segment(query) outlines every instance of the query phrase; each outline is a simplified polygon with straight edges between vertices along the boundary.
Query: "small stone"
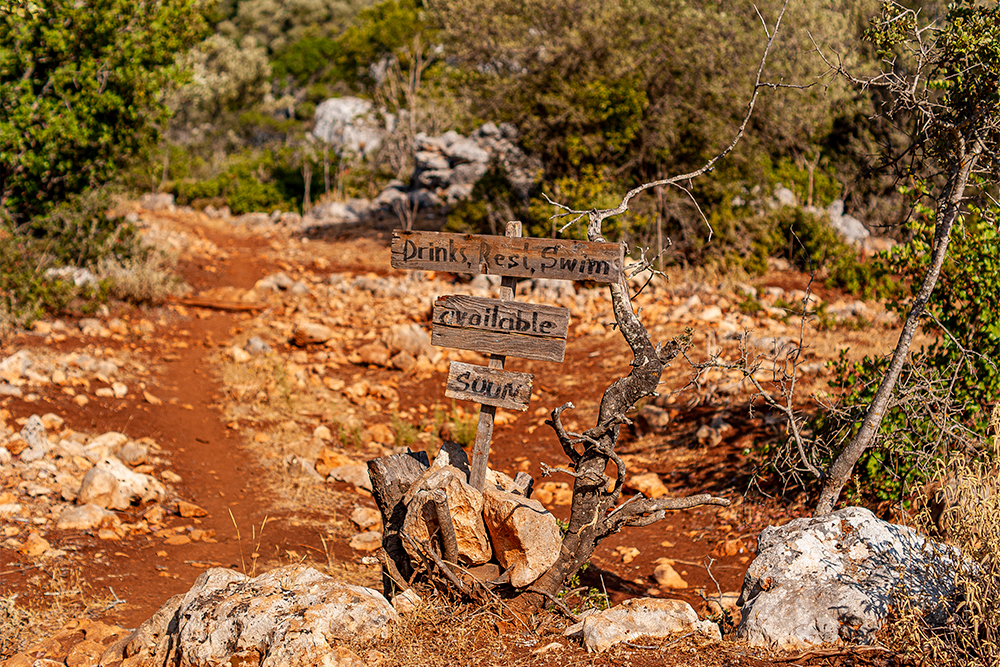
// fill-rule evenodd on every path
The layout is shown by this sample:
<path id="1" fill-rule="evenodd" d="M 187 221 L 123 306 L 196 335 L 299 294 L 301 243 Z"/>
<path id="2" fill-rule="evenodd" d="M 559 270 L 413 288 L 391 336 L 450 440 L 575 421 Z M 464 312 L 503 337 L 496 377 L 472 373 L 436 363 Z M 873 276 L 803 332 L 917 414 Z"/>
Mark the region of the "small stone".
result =
<path id="1" fill-rule="evenodd" d="M 417 610 L 422 601 L 420 597 L 412 588 L 408 588 L 395 596 L 391 602 L 396 611 L 401 614 L 410 613 Z"/>
<path id="2" fill-rule="evenodd" d="M 345 466 L 355 465 L 355 461 L 349 457 L 335 450 L 328 448 L 324 448 L 318 455 L 316 463 L 316 470 L 322 477 L 327 477 L 334 468 Z"/>
<path id="3" fill-rule="evenodd" d="M 140 465 L 146 462 L 148 455 L 148 448 L 141 444 L 134 442 L 128 442 L 122 447 L 118 453 L 118 457 L 127 465 L 133 467 Z"/>
<path id="4" fill-rule="evenodd" d="M 233 361 L 239 364 L 248 362 L 253 357 L 250 353 L 244 349 L 237 346 L 233 346 L 229 348 L 228 352 Z"/>
<path id="5" fill-rule="evenodd" d="M 300 347 L 304 347 L 309 345 L 323 343 L 330 340 L 334 335 L 334 331 L 328 327 L 320 324 L 308 322 L 300 322 L 294 327 L 292 335 L 292 340 L 293 344 Z"/>
<path id="6" fill-rule="evenodd" d="M 550 482 L 544 482 L 535 488 L 532 495 L 543 504 L 547 506 L 557 506 L 570 505 L 572 502 L 572 489 L 568 483 L 564 482 Z"/>
<path id="7" fill-rule="evenodd" d="M 625 564 L 629 564 L 639 556 L 641 552 L 638 548 L 634 547 L 618 546 L 615 551 L 620 555 L 623 563 Z"/>
<path id="8" fill-rule="evenodd" d="M 190 518 L 203 517 L 208 515 L 208 511 L 197 505 L 183 500 L 178 500 L 176 504 L 176 511 L 178 515 L 184 518 Z"/>
<path id="9" fill-rule="evenodd" d="M 313 432 L 313 436 L 325 442 L 329 442 L 333 439 L 333 435 L 331 429 L 324 425 L 320 425 L 315 428 Z"/>
<path id="10" fill-rule="evenodd" d="M 147 391 L 143 391 L 143 396 L 147 403 L 156 406 L 162 405 L 163 401 L 159 398 Z"/>
<path id="11" fill-rule="evenodd" d="M 166 482 L 173 484 L 177 484 L 182 483 L 183 479 L 180 475 L 170 470 L 163 470 L 160 474 L 161 479 Z"/>
<path id="12" fill-rule="evenodd" d="M 109 387 L 101 387 L 96 389 L 94 393 L 98 398 L 113 398 L 115 394 L 114 390 Z"/>
<path id="13" fill-rule="evenodd" d="M 345 465 L 334 468 L 329 471 L 328 478 L 352 484 L 357 487 L 368 491 L 372 491 L 372 486 L 368 471 L 367 465 L 363 464 L 353 464 L 351 465 Z"/>
<path id="14" fill-rule="evenodd" d="M 365 345 L 357 349 L 355 353 L 358 359 L 358 363 L 385 367 L 389 365 L 390 355 L 389 349 L 381 342 L 376 341 Z"/>
<path id="15" fill-rule="evenodd" d="M 28 537 L 22 546 L 17 550 L 23 555 L 30 558 L 35 558 L 40 556 L 51 548 L 51 544 L 36 533 L 30 533 Z"/>
<path id="16" fill-rule="evenodd" d="M 651 472 L 634 476 L 628 480 L 628 486 L 643 494 L 649 498 L 658 498 L 668 494 L 669 492 L 656 473 Z"/>
<path id="17" fill-rule="evenodd" d="M 143 519 L 147 521 L 150 524 L 161 524 L 166 517 L 166 512 L 161 505 L 152 505 L 143 515 Z"/>
<path id="18" fill-rule="evenodd" d="M 417 361 L 412 354 L 406 351 L 401 351 L 390 358 L 389 363 L 390 367 L 406 373 L 413 369 L 416 365 Z"/>
<path id="19" fill-rule="evenodd" d="M 670 420 L 670 415 L 668 411 L 662 408 L 652 404 L 647 404 L 642 407 L 637 415 L 633 420 L 637 432 L 640 437 L 648 433 L 662 433 L 667 430 Z"/>
<path id="20" fill-rule="evenodd" d="M 185 535 L 172 535 L 164 540 L 164 544 L 174 546 L 182 546 L 191 543 L 191 539 Z"/>
<path id="21" fill-rule="evenodd" d="M 355 550 L 368 552 L 376 550 L 382 546 L 382 533 L 373 531 L 358 533 L 352 537 L 349 543 L 350 547 Z"/>
<path id="22" fill-rule="evenodd" d="M 244 347 L 247 352 L 254 356 L 270 353 L 273 349 L 264 340 L 257 336 L 251 336 Z"/>
<path id="23" fill-rule="evenodd" d="M 380 525 L 381 521 L 381 513 L 377 510 L 372 508 L 357 506 L 352 512 L 350 519 L 359 529 L 363 530 Z"/>
<path id="24" fill-rule="evenodd" d="M 718 430 L 708 425 L 702 425 L 695 434 L 700 444 L 714 447 L 721 443 L 723 439 Z"/>
<path id="25" fill-rule="evenodd" d="M 73 398 L 73 402 L 80 407 L 86 406 L 89 402 L 89 398 L 81 393 Z"/>
<path id="26" fill-rule="evenodd" d="M 112 389 L 115 397 L 120 399 L 125 397 L 128 393 L 128 389 L 126 385 L 120 382 L 117 382 L 112 385 Z"/>
<path id="27" fill-rule="evenodd" d="M 56 431 L 62 428 L 65 422 L 63 418 L 53 413 L 47 413 L 41 417 L 41 422 L 45 429 Z"/>
<path id="28" fill-rule="evenodd" d="M 700 314 L 698 318 L 705 322 L 715 322 L 723 319 L 723 314 L 722 309 L 717 306 L 712 306 L 705 308 Z"/>
<path id="29" fill-rule="evenodd" d="M 66 509 L 60 516 L 55 527 L 61 530 L 92 530 L 100 528 L 117 528 L 120 524 L 120 520 L 114 513 L 104 509 L 95 504 L 90 503 L 83 505 Z"/>
<path id="30" fill-rule="evenodd" d="M 654 570 L 653 576 L 658 585 L 664 588 L 675 589 L 688 589 L 688 584 L 674 568 L 671 563 L 665 562 L 661 562 Z"/>

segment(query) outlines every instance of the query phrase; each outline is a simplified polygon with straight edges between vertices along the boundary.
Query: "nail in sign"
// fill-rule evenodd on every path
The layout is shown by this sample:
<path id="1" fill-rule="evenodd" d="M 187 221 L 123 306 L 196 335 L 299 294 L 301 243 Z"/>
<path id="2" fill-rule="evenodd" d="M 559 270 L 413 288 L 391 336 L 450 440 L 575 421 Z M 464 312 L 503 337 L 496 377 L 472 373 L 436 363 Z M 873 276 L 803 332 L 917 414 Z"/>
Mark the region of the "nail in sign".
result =
<path id="1" fill-rule="evenodd" d="M 445 390 L 446 397 L 462 400 L 468 400 L 487 405 L 522 411 L 527 410 L 530 401 L 533 379 L 533 375 L 496 369 L 459 362 L 451 362 Z"/>

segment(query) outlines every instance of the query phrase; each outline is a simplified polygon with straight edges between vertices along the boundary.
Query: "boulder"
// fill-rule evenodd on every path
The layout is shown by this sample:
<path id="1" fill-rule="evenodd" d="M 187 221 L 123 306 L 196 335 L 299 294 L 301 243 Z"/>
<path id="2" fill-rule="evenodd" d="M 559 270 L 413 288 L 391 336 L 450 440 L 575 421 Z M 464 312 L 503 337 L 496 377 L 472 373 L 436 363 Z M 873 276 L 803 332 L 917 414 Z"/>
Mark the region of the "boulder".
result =
<path id="1" fill-rule="evenodd" d="M 371 101 L 346 95 L 345 97 L 327 99 L 318 105 L 314 113 L 315 124 L 312 133 L 319 140 L 328 144 L 340 153 L 351 153 L 361 155 L 368 155 L 379 147 L 386 133 L 375 114 Z"/>
<path id="2" fill-rule="evenodd" d="M 844 200 L 838 199 L 833 201 L 827 209 L 831 225 L 843 237 L 850 242 L 857 244 L 862 242 L 870 236 L 870 232 L 861 221 L 851 216 L 844 213 Z"/>
<path id="3" fill-rule="evenodd" d="M 81 483 L 78 498 L 80 504 L 92 503 L 102 508 L 120 510 L 127 509 L 135 500 L 146 502 L 161 500 L 165 494 L 165 489 L 159 481 L 148 475 L 134 472 L 128 468 L 117 458 L 109 456 L 103 459 L 86 473 Z"/>
<path id="4" fill-rule="evenodd" d="M 398 619 L 398 614 L 381 594 L 371 589 L 341 583 L 309 567 L 291 565 L 277 568 L 252 579 L 235 571 L 219 568 L 208 570 L 197 579 L 189 592 L 173 597 L 135 632 L 124 646 L 122 665 L 182 664 L 187 665 L 228 664 L 254 664 L 263 667 L 292 667 L 316 665 L 365 665 L 364 661 L 340 644 L 346 640 L 376 636 L 386 638 L 390 624 Z"/>
<path id="5" fill-rule="evenodd" d="M 742 609 L 737 635 L 754 645 L 796 650 L 825 643 L 868 642 L 883 623 L 897 594 L 902 592 L 925 607 L 928 622 L 948 614 L 937 604 L 952 592 L 951 572 L 959 555 L 949 547 L 929 541 L 910 528 L 878 520 L 868 509 L 849 507 L 823 517 L 797 519 L 779 527 L 767 527 L 758 538 L 758 555 L 747 571 L 738 603 Z"/>
<path id="6" fill-rule="evenodd" d="M 695 632 L 721 642 L 721 633 L 717 624 L 711 621 L 699 621 L 697 614 L 686 601 L 652 598 L 632 598 L 608 610 L 590 614 L 581 622 L 584 644 L 589 652 L 601 652 L 619 643 L 632 641 L 643 636 L 656 638 L 667 637 L 675 634 Z M 566 631 L 571 634 L 574 627 Z"/>
<path id="7" fill-rule="evenodd" d="M 459 557 L 467 563 L 480 564 L 487 562 L 492 556 L 490 541 L 483 519 L 484 496 L 466 483 L 467 473 L 452 465 L 432 465 L 411 487 L 402 500 L 408 506 L 402 531 L 419 541 L 428 541 L 431 534 L 438 530 L 438 521 L 434 503 L 418 494 L 422 491 L 442 490 L 446 493 L 457 542 Z M 413 558 L 419 557 L 408 541 L 404 540 L 402 545 Z"/>
<path id="8" fill-rule="evenodd" d="M 491 488 L 488 484 L 484 490 L 484 508 L 483 515 L 499 563 L 510 572 L 510 584 L 516 587 L 528 586 L 536 580 L 556 562 L 561 548 L 561 535 L 555 517 L 544 508 L 540 502 L 512 493 Z"/>

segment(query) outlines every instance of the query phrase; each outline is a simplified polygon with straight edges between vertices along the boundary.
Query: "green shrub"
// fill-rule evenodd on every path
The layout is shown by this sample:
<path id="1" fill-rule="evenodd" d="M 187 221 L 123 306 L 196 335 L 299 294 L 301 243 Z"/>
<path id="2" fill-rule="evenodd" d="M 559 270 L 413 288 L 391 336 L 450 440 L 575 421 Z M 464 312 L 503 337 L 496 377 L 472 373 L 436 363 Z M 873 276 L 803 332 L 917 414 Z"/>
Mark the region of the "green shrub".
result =
<path id="1" fill-rule="evenodd" d="M 989 419 L 988 407 L 1000 401 L 1000 310 L 995 306 L 1000 289 L 1000 239 L 992 222 L 997 211 L 974 210 L 972 215 L 953 229 L 949 256 L 927 308 L 923 329 L 933 339 L 913 353 L 897 384 L 892 406 L 884 417 L 875 446 L 866 451 L 855 467 L 852 496 L 872 502 L 904 500 L 907 491 L 926 482 L 934 468 L 927 463 L 942 458 L 952 449 L 972 451 L 977 434 L 985 434 Z M 827 443 L 845 443 L 856 431 L 888 365 L 888 358 L 868 358 L 851 364 L 843 353 L 831 385 L 842 396 L 836 409 L 821 413 L 812 425 L 818 440 Z M 887 269 L 902 276 L 910 297 L 914 295 L 927 266 L 933 235 L 933 211 L 919 205 L 909 226 L 912 240 L 891 250 L 885 257 Z M 909 309 L 909 300 L 897 299 L 888 304 L 902 319 Z"/>
<path id="2" fill-rule="evenodd" d="M 223 199 L 234 214 L 298 209 L 297 198 L 302 193 L 301 176 L 287 162 L 285 156 L 270 150 L 256 151 L 247 150 L 228 157 L 222 171 L 213 177 L 199 179 L 195 178 L 175 182 L 167 189 L 175 194 L 177 203 L 187 205 L 199 200 Z"/>

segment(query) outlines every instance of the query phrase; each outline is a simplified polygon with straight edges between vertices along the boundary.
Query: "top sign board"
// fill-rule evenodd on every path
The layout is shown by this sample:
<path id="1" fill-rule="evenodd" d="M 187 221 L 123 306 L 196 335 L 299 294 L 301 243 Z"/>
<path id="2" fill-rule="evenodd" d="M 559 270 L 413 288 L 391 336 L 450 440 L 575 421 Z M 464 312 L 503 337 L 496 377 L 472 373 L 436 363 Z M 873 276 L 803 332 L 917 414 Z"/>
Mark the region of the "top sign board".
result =
<path id="1" fill-rule="evenodd" d="M 457 273 L 490 274 L 515 277 L 578 280 L 591 280 L 604 283 L 617 282 L 621 276 L 624 264 L 623 246 L 616 244 L 550 239 L 403 231 L 393 231 L 391 264 L 394 268 L 429 270 Z"/>

